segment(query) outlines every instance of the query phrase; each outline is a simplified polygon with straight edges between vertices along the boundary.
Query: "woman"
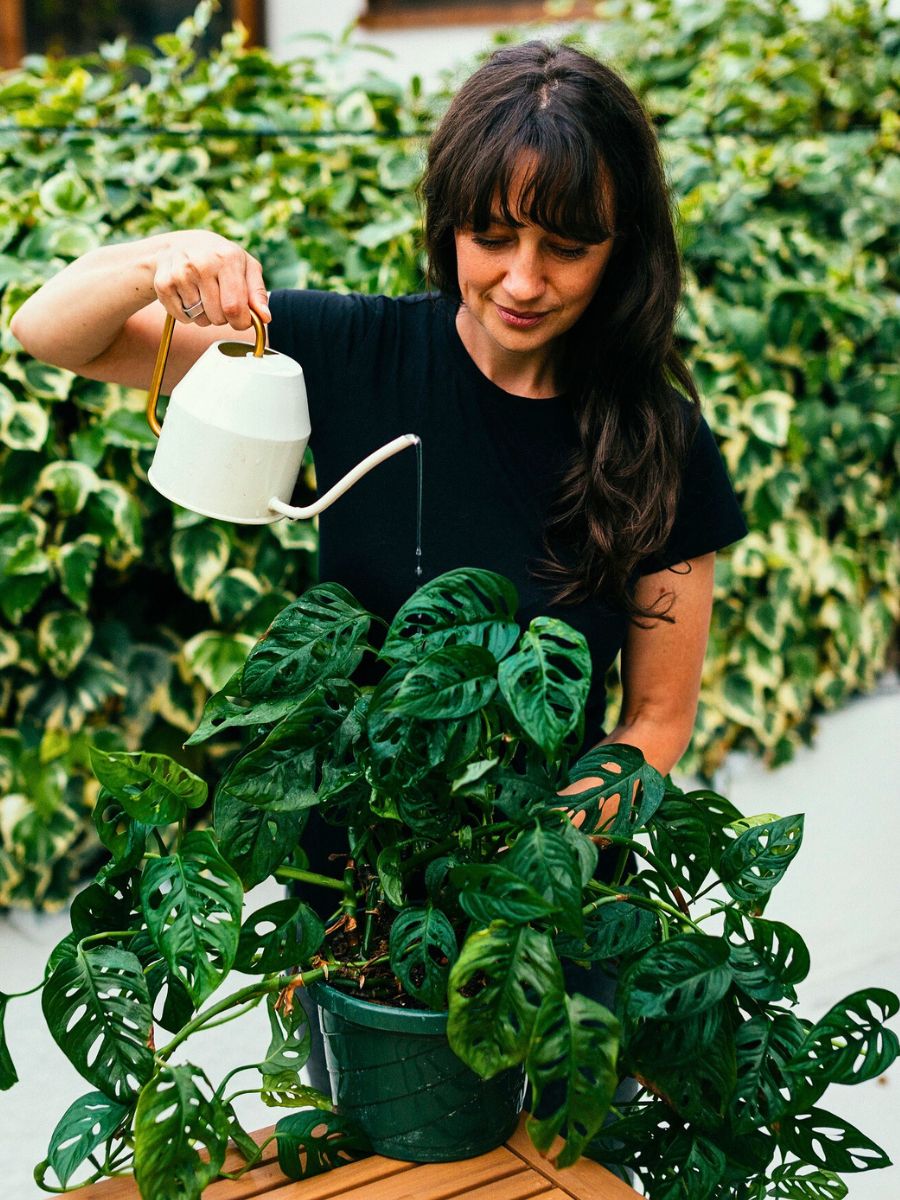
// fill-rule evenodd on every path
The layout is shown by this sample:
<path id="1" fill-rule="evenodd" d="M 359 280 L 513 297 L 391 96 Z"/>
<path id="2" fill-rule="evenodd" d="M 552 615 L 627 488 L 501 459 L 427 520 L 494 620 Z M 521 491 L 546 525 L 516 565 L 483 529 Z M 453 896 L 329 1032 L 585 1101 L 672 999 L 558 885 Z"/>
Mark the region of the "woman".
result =
<path id="1" fill-rule="evenodd" d="M 31 354 L 89 377 L 147 388 L 166 311 L 178 320 L 162 391 L 168 392 L 226 324 L 245 331 L 253 308 L 268 324 L 270 344 L 302 362 L 308 386 L 318 487 L 325 489 L 371 450 L 403 432 L 420 434 L 424 451 L 423 579 L 462 565 L 500 570 L 517 584 L 523 623 L 540 614 L 556 615 L 583 632 L 591 648 L 594 679 L 586 713 L 586 746 L 610 741 L 634 744 L 664 774 L 676 764 L 691 738 L 710 619 L 715 552 L 747 532 L 687 368 L 672 344 L 682 279 L 670 205 L 655 134 L 638 100 L 614 71 L 575 49 L 534 42 L 500 49 L 463 85 L 432 139 L 423 187 L 426 244 L 433 294 L 396 298 L 290 291 L 267 294 L 260 265 L 239 247 L 210 232 L 179 232 L 95 250 L 60 272 L 19 310 L 12 330 Z M 415 461 L 399 454 L 370 474 L 320 517 L 320 577 L 345 584 L 366 607 L 390 617 L 415 588 Z M 604 735 L 604 674 L 620 651 L 624 695 L 618 723 Z"/>

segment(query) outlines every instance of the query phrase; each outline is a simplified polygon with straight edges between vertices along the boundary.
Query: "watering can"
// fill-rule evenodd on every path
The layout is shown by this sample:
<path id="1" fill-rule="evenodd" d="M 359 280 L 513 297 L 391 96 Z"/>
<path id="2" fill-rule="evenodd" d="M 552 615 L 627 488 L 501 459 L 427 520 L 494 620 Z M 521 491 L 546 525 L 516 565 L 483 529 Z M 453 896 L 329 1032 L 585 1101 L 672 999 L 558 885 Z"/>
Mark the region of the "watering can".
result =
<path id="1" fill-rule="evenodd" d="M 311 430 L 302 367 L 289 357 L 266 347 L 263 323 L 251 311 L 256 343 L 220 340 L 208 347 L 171 393 L 162 427 L 155 412 L 174 327 L 174 317 L 167 315 L 148 396 L 147 420 L 159 440 L 147 478 L 156 490 L 176 504 L 206 516 L 242 524 L 266 524 L 282 519 L 307 519 L 319 514 L 377 464 L 420 441 L 414 433 L 400 436 L 367 456 L 313 504 L 299 508 L 289 504 L 299 474 Z"/>

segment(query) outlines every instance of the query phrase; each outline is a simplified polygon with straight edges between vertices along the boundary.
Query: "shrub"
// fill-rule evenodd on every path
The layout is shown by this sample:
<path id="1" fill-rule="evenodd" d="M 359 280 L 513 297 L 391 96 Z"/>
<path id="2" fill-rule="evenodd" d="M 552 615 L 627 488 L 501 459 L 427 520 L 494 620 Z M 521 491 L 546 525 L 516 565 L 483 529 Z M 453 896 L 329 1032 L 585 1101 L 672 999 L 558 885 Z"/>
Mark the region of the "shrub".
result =
<path id="1" fill-rule="evenodd" d="M 95 798 L 86 756 L 102 725 L 104 746 L 174 748 L 273 614 L 311 579 L 314 530 L 282 524 L 251 532 L 173 510 L 145 485 L 152 440 L 141 416 L 142 397 L 31 361 L 6 331 L 11 314 L 43 279 L 92 246 L 174 227 L 205 226 L 239 241 L 262 260 L 269 286 L 306 286 L 397 293 L 421 287 L 413 184 L 419 174 L 423 134 L 444 96 L 424 97 L 415 78 L 406 90 L 359 63 L 345 40 L 281 64 L 231 35 L 205 60 L 191 48 L 210 6 L 201 3 L 196 17 L 149 49 L 117 42 L 86 58 L 32 59 L 0 81 L 0 103 L 10 122 L 0 133 L 0 663 L 4 670 L 0 742 L 0 903 L 61 902 L 95 845 L 85 820 Z M 898 596 L 896 466 L 891 456 L 897 392 L 896 215 L 898 119 L 892 69 L 900 29 L 880 5 L 838 3 L 818 20 L 802 20 L 794 2 L 723 0 L 700 7 L 674 0 L 605 4 L 606 22 L 585 27 L 585 40 L 624 71 L 656 116 L 678 205 L 688 281 L 679 331 L 752 527 L 751 535 L 718 562 L 717 603 L 693 747 L 685 765 L 709 775 L 733 746 L 782 762 L 812 733 L 816 714 L 871 686 L 886 665 Z"/>

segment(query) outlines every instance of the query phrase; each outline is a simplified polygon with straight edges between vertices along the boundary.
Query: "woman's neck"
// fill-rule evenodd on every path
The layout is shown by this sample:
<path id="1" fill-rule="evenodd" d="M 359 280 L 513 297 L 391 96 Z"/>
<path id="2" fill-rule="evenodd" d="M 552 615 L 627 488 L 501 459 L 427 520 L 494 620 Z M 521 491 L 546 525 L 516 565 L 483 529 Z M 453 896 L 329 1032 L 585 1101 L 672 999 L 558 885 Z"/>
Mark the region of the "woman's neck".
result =
<path id="1" fill-rule="evenodd" d="M 471 315 L 462 304 L 456 313 L 456 329 L 465 349 L 483 375 L 498 387 L 514 395 L 534 399 L 549 399 L 559 394 L 555 365 L 555 343 L 540 346 L 531 351 L 511 351 L 498 344 Z"/>

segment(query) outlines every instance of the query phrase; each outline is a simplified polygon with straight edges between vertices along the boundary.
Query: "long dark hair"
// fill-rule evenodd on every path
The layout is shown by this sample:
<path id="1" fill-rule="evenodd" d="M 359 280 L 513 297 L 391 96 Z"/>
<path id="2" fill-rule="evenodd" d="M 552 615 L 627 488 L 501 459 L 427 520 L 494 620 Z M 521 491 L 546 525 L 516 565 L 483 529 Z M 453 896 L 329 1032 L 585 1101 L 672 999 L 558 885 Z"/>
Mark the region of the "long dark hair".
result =
<path id="1" fill-rule="evenodd" d="M 690 372 L 674 345 L 674 322 L 683 284 L 672 209 L 655 131 L 639 100 L 615 70 L 572 47 L 534 41 L 499 49 L 463 84 L 431 139 L 422 190 L 430 285 L 460 300 L 454 237 L 459 228 L 487 229 L 493 198 L 498 195 L 504 218 L 511 221 L 509 186 L 524 153 L 534 164 L 516 200 L 518 216 L 560 235 L 596 243 L 614 235 L 613 251 L 595 297 L 567 337 L 561 362 L 562 382 L 574 398 L 580 445 L 563 478 L 544 533 L 545 558 L 534 573 L 557 584 L 553 602 L 574 604 L 593 597 L 606 596 L 634 618 L 671 619 L 664 596 L 653 608 L 641 608 L 634 599 L 632 587 L 640 560 L 661 550 L 672 530 L 686 455 L 699 418 L 699 397 Z"/>

